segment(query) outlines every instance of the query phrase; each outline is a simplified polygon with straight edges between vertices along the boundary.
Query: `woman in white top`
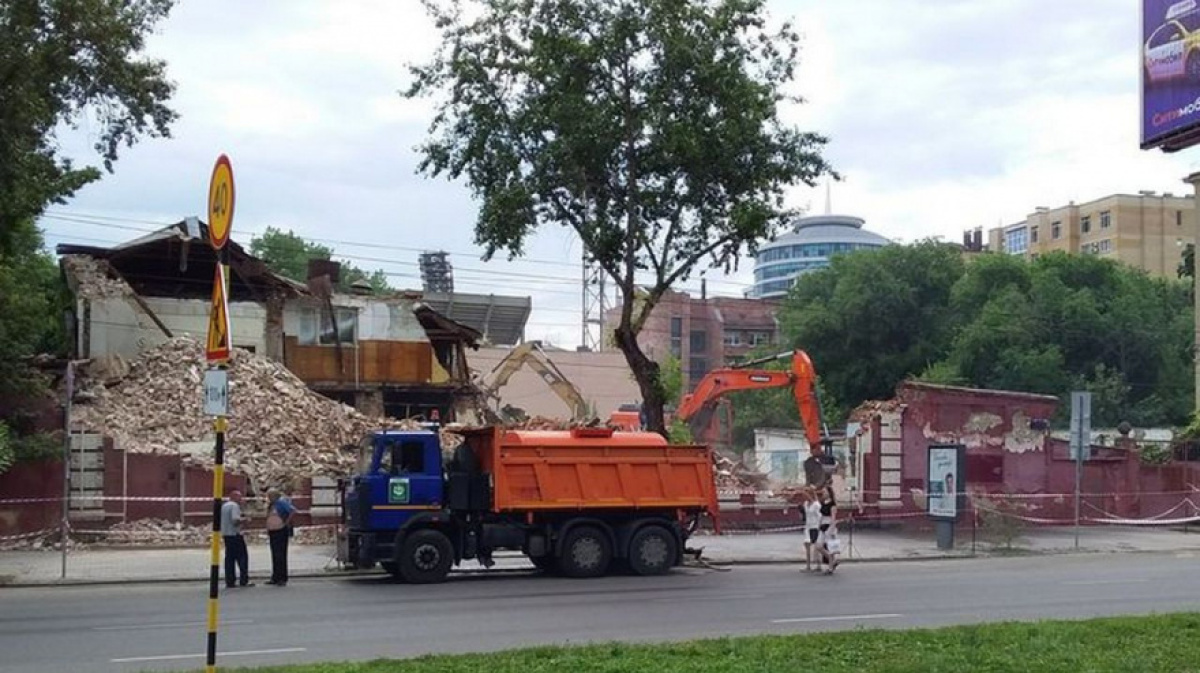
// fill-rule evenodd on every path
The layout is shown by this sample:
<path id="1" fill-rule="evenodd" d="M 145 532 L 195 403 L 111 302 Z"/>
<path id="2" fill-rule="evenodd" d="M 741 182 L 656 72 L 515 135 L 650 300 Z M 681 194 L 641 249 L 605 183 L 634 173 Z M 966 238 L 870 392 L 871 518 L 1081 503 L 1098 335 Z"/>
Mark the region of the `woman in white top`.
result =
<path id="1" fill-rule="evenodd" d="M 821 505 L 811 488 L 806 488 L 802 494 L 802 499 L 804 519 L 804 543 L 806 554 L 806 572 L 812 571 L 813 549 L 820 536 L 821 510 Z M 821 571 L 821 555 L 817 554 L 817 571 Z"/>

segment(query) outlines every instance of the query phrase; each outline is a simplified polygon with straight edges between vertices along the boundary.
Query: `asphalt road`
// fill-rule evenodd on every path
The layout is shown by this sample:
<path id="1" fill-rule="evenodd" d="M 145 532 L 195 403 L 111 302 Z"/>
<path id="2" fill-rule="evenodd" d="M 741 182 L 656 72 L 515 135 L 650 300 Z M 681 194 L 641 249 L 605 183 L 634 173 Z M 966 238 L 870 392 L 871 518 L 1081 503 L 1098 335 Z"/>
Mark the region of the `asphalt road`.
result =
<path id="1" fill-rule="evenodd" d="M 528 574 L 458 577 L 440 586 L 407 586 L 382 578 L 294 580 L 286 589 L 263 586 L 224 592 L 221 601 L 220 666 L 242 666 L 304 661 L 413 656 L 426 653 L 496 650 L 535 644 L 559 644 L 609 640 L 656 641 L 757 633 L 787 633 L 863 626 L 893 628 L 1016 619 L 1069 618 L 1200 609 L 1200 556 L 1181 554 L 1133 554 L 846 564 L 833 576 L 804 574 L 794 566 L 740 566 L 726 572 L 688 568 L 660 578 L 617 577 L 574 581 Z M 206 584 L 174 584 L 0 589 L 0 673 L 202 669 Z"/>

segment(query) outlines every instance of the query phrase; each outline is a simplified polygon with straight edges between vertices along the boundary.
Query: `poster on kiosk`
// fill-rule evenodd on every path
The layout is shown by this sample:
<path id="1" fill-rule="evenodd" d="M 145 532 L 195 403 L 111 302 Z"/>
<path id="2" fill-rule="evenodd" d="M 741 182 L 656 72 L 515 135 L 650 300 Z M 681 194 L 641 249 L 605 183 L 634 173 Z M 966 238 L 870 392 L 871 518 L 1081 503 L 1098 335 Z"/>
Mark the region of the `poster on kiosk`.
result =
<path id="1" fill-rule="evenodd" d="M 927 512 L 930 518 L 937 520 L 956 521 L 962 508 L 965 490 L 965 445 L 931 445 L 928 450 L 927 497 Z"/>

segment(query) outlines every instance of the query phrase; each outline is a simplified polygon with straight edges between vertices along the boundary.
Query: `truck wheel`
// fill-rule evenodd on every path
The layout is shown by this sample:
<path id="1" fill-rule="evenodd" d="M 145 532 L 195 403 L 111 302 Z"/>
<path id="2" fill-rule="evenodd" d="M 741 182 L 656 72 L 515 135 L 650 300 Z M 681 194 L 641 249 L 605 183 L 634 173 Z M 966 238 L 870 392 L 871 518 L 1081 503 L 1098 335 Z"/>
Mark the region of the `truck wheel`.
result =
<path id="1" fill-rule="evenodd" d="M 650 525 L 642 528 L 634 535 L 630 543 L 629 564 L 634 572 L 642 576 L 664 574 L 672 568 L 678 555 L 677 544 L 673 535 L 662 526 Z"/>
<path id="2" fill-rule="evenodd" d="M 436 583 L 444 581 L 453 563 L 453 548 L 448 538 L 438 530 L 422 529 L 410 533 L 405 536 L 398 561 L 400 576 L 407 582 L 417 584 Z"/>
<path id="3" fill-rule="evenodd" d="M 558 561 L 559 568 L 567 577 L 584 578 L 601 576 L 606 572 L 612 556 L 612 549 L 608 539 L 601 530 L 592 526 L 578 526 L 570 531 L 564 541 L 562 548 L 563 552 Z"/>
<path id="4" fill-rule="evenodd" d="M 394 577 L 399 577 L 399 567 L 395 562 L 391 561 L 383 561 L 379 563 L 381 568 Z"/>

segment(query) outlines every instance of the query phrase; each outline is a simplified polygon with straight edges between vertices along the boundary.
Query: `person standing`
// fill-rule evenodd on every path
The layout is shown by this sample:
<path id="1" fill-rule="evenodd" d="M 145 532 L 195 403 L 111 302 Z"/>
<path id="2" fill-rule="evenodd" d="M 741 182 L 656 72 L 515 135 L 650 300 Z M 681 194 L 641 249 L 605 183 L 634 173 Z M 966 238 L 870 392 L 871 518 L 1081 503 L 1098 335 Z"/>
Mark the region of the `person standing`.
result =
<path id="1" fill-rule="evenodd" d="M 820 536 L 821 504 L 811 488 L 806 488 L 802 493 L 802 500 L 804 523 L 804 545 L 806 553 L 806 572 L 811 572 L 814 548 Z M 817 554 L 817 571 L 821 570 L 821 556 Z"/>
<path id="2" fill-rule="evenodd" d="M 288 579 L 288 563 L 287 559 L 289 538 L 293 535 L 293 520 L 296 510 L 287 497 L 283 496 L 279 489 L 272 488 L 268 491 L 269 509 L 267 525 L 272 563 L 272 570 L 271 579 L 266 584 L 278 586 L 286 586 Z"/>
<path id="3" fill-rule="evenodd" d="M 243 496 L 237 489 L 230 491 L 221 509 L 220 530 L 225 546 L 225 578 L 227 588 L 255 586 L 249 581 L 248 570 L 248 551 L 243 532 L 245 521 L 241 507 Z M 237 576 L 240 569 L 240 578 Z"/>
<path id="4" fill-rule="evenodd" d="M 828 565 L 827 574 L 832 574 L 839 564 L 840 540 L 833 542 L 837 538 L 836 525 L 836 505 L 832 485 L 827 484 L 818 491 L 819 510 L 820 514 L 819 524 L 820 538 L 819 553 L 825 560 Z"/>

